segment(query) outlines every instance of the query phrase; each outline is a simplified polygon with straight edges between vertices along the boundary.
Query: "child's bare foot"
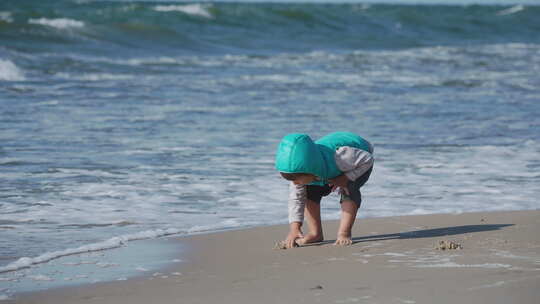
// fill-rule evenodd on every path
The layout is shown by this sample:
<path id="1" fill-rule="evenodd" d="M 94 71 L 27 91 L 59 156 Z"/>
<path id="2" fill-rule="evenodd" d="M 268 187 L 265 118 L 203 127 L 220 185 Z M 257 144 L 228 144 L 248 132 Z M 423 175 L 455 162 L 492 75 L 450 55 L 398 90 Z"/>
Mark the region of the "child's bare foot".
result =
<path id="1" fill-rule="evenodd" d="M 338 234 L 336 241 L 334 244 L 334 245 L 343 246 L 347 246 L 352 245 L 352 240 L 350 235 L 342 234 Z"/>
<path id="2" fill-rule="evenodd" d="M 320 242 L 324 239 L 322 235 L 311 234 L 311 233 L 306 235 L 302 238 L 300 238 L 296 240 L 296 243 L 301 246 L 306 244 Z"/>

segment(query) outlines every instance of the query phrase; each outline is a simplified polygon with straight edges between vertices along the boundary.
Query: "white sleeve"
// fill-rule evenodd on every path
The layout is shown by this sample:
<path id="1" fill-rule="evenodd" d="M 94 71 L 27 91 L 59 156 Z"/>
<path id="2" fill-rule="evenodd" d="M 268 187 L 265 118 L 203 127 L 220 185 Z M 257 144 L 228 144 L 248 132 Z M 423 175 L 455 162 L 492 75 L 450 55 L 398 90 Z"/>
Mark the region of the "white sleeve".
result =
<path id="1" fill-rule="evenodd" d="M 336 164 L 341 171 L 346 175 L 349 180 L 353 181 L 355 180 L 369 170 L 373 165 L 374 161 L 372 153 L 355 148 L 346 146 L 337 149 L 335 155 Z"/>
<path id="2" fill-rule="evenodd" d="M 288 209 L 289 215 L 289 223 L 296 222 L 303 223 L 305 202 L 307 198 L 306 193 L 306 189 L 305 185 L 296 185 L 292 182 L 290 182 L 289 189 Z"/>

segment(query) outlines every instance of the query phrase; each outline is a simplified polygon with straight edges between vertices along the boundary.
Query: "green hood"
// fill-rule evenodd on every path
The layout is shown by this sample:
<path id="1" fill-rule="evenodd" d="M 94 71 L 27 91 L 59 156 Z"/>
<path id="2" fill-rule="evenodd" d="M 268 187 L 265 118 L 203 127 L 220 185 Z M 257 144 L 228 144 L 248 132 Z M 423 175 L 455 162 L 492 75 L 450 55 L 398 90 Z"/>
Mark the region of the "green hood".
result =
<path id="1" fill-rule="evenodd" d="M 323 145 L 315 143 L 308 135 L 304 134 L 293 133 L 285 136 L 278 147 L 275 166 L 278 171 L 288 173 L 307 173 L 315 175 L 324 183 L 329 179 L 340 175 L 342 172 L 337 169 L 334 157 L 335 150 Z"/>
<path id="2" fill-rule="evenodd" d="M 296 133 L 289 134 L 284 137 L 278 147 L 275 166 L 278 171 L 286 173 L 307 173 L 315 175 L 319 177 L 319 181 L 311 184 L 316 185 L 321 185 L 327 183 L 328 179 L 333 178 L 343 173 L 337 167 L 335 160 L 335 151 L 342 146 L 347 146 L 361 149 L 365 151 L 372 152 L 371 145 L 363 138 L 353 133 L 347 132 L 336 132 L 327 135 L 314 142 L 308 135 Z"/>

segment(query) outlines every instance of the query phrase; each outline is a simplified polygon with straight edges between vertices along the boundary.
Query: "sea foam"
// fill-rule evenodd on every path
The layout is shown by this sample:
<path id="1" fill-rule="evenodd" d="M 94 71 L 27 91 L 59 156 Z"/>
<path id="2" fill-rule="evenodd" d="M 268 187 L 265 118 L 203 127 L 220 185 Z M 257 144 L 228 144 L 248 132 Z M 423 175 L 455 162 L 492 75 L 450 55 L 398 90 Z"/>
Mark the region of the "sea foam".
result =
<path id="1" fill-rule="evenodd" d="M 131 79 L 134 77 L 131 75 L 123 74 L 101 73 L 93 73 L 89 74 L 75 75 L 67 73 L 59 73 L 55 75 L 59 77 L 59 78 L 70 79 L 68 80 L 89 81 L 97 81 L 120 80 L 124 80 Z"/>
<path id="2" fill-rule="evenodd" d="M 154 7 L 154 11 L 164 12 L 168 12 L 175 11 L 184 13 L 190 15 L 203 17 L 208 18 L 212 18 L 212 14 L 208 11 L 208 7 L 200 4 L 191 4 L 187 5 L 159 5 Z"/>
<path id="3" fill-rule="evenodd" d="M 25 79 L 24 76 L 23 72 L 12 62 L 8 60 L 4 60 L 0 59 L 0 81 L 21 81 Z"/>
<path id="4" fill-rule="evenodd" d="M 525 9 L 526 8 L 522 5 L 517 5 L 510 8 L 502 10 L 498 12 L 497 13 L 498 16 L 508 15 L 516 13 L 521 11 Z"/>
<path id="5" fill-rule="evenodd" d="M 0 21 L 5 21 L 3 22 L 9 23 L 13 22 L 13 20 L 11 12 L 3 11 L 1 11 L 0 14 Z"/>
<path id="6" fill-rule="evenodd" d="M 510 268 L 513 266 L 508 264 L 494 263 L 472 264 L 459 264 L 452 262 L 448 262 L 446 263 L 432 264 L 418 265 L 414 267 L 419 268 L 486 268 L 490 269 L 503 268 Z"/>
<path id="7" fill-rule="evenodd" d="M 48 19 L 46 18 L 41 18 L 37 19 L 29 19 L 28 22 L 30 24 L 37 24 L 41 25 L 48 26 L 60 29 L 76 28 L 80 28 L 84 27 L 84 22 L 76 20 L 65 18 Z"/>

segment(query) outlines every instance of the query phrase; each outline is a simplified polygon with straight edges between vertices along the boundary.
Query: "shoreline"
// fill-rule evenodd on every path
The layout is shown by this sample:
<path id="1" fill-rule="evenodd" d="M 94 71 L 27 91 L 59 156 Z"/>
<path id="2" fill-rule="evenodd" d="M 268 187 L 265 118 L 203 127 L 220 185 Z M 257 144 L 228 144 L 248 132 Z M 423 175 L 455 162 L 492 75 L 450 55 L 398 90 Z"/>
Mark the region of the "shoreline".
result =
<path id="1" fill-rule="evenodd" d="M 133 240 L 122 246 L 118 247 L 66 255 L 54 258 L 47 262 L 35 264 L 13 271 L 0 273 L 0 300 L 23 294 L 55 289 L 70 288 L 74 286 L 85 286 L 101 282 L 123 281 L 133 278 L 144 277 L 146 273 L 166 268 L 170 264 L 181 262 L 178 257 L 185 250 L 182 243 L 167 241 L 166 237 L 161 238 L 145 239 L 137 241 Z"/>
<path id="2" fill-rule="evenodd" d="M 180 301 L 184 303 L 273 303 L 277 302 L 366 303 L 444 303 L 489 301 L 495 303 L 534 303 L 539 295 L 540 276 L 540 210 L 521 211 L 477 212 L 473 213 L 420 215 L 373 218 L 359 218 L 353 230 L 353 245 L 346 247 L 332 246 L 338 221 L 324 221 L 326 241 L 289 250 L 273 250 L 274 242 L 284 237 L 287 231 L 287 225 L 266 226 L 186 236 L 172 237 L 154 241 L 178 243 L 184 249 L 175 255 L 184 262 L 167 265 L 157 274 L 146 274 L 125 280 L 74 286 L 17 294 L 1 303 L 139 303 Z M 463 249 L 447 250 L 436 249 L 440 241 L 451 241 L 461 245 Z"/>

